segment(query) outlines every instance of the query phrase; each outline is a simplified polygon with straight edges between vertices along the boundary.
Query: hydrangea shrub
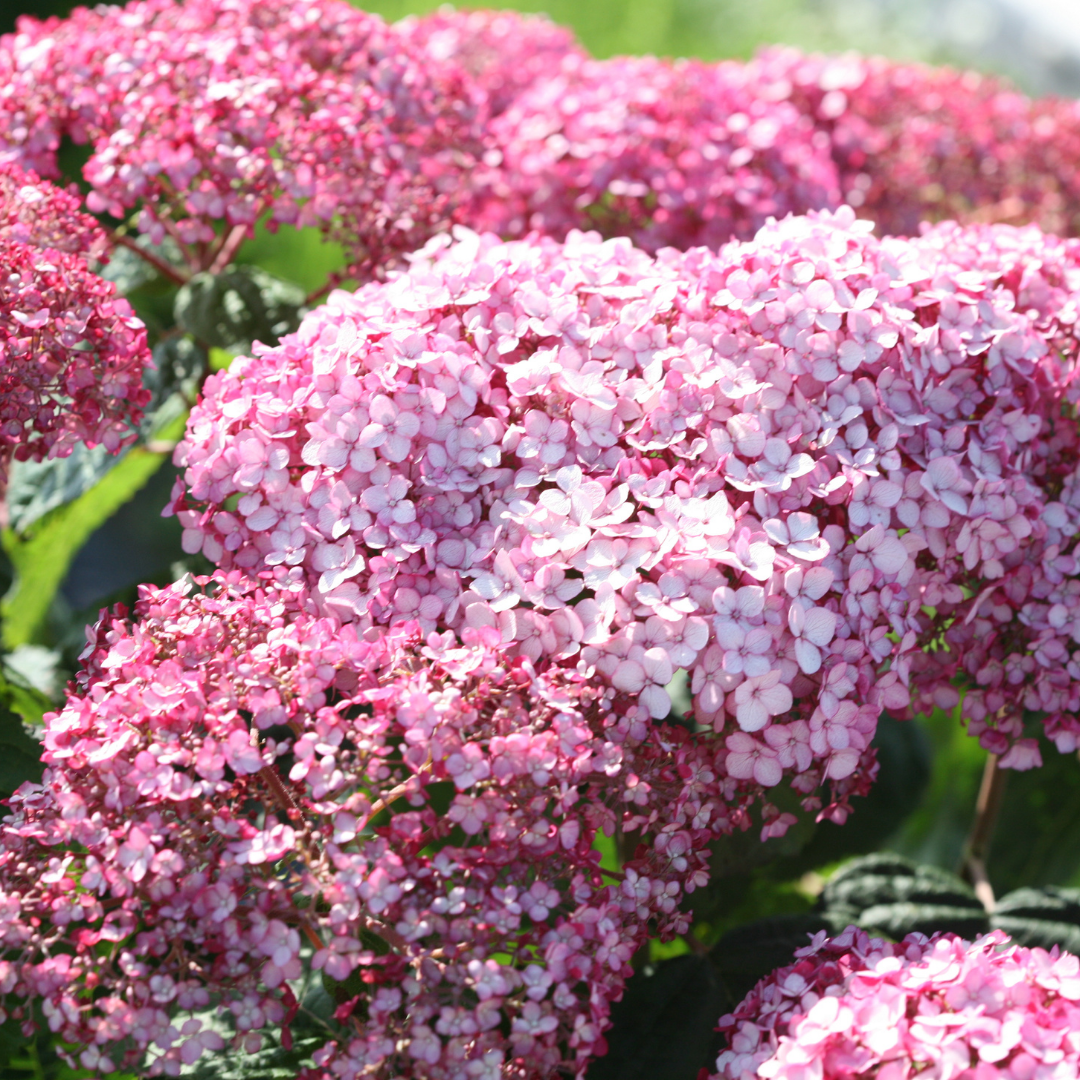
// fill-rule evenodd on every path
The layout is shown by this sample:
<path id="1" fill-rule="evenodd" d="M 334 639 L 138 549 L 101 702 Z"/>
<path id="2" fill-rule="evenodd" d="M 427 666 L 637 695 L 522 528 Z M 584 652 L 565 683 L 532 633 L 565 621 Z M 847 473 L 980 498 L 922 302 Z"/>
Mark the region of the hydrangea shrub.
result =
<path id="1" fill-rule="evenodd" d="M 1080 747 L 1074 105 L 1028 100 L 994 79 L 860 58 L 768 50 L 750 63 L 588 58 L 571 34 L 538 17 L 446 10 L 392 26 L 336 0 L 141 0 L 77 11 L 0 38 L 0 458 L 64 457 L 82 442 L 117 451 L 133 441 L 145 406 L 146 329 L 100 271 L 109 254 L 144 258 L 157 291 L 152 334 L 185 387 L 167 400 L 193 402 L 168 512 L 211 577 L 142 590 L 133 615 L 101 615 L 64 704 L 46 718 L 41 784 L 24 784 L 0 826 L 0 996 L 25 1033 L 43 1016 L 67 1060 L 84 1071 L 182 1075 L 207 1053 L 290 1044 L 300 977 L 314 973 L 334 1000 L 304 1080 L 583 1076 L 650 941 L 683 939 L 709 967 L 692 928 L 695 898 L 717 870 L 716 841 L 751 828 L 765 842 L 801 826 L 798 813 L 841 824 L 878 775 L 874 733 L 881 713 L 955 709 L 1005 769 L 1041 763 L 1038 731 L 1068 754 Z M 1002 937 L 820 938 L 762 984 L 720 1026 L 731 1037 L 718 1076 L 1073 1076 L 1077 959 L 1010 947 Z M 367 283 L 308 311 L 296 330 L 205 378 L 209 350 L 296 325 L 304 291 L 232 262 L 258 227 L 314 226 L 346 251 L 342 273 Z M 40 179 L 85 146 L 84 196 Z M 672 716 L 672 681 L 683 672 L 692 703 Z"/>

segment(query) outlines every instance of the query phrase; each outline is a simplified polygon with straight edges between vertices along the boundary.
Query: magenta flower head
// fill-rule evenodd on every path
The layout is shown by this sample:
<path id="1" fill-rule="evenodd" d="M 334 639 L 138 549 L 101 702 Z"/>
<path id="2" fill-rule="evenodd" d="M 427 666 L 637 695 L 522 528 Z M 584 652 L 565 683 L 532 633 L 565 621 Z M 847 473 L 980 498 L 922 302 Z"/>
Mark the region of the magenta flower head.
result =
<path id="1" fill-rule="evenodd" d="M 834 939 L 819 933 L 808 947 L 796 951 L 796 962 L 767 976 L 719 1026 L 727 1034 L 728 1048 L 719 1056 L 714 1080 L 837 1080 L 861 1077 L 904 1080 L 924 1074 L 954 1080 L 1025 1080 L 1041 1076 L 1071 1078 L 1080 1074 L 1080 960 L 1074 955 L 1013 946 L 1001 930 L 969 943 L 949 933 L 929 938 L 915 932 L 896 944 L 872 938 L 851 926 Z"/>
<path id="2" fill-rule="evenodd" d="M 748 240 L 769 217 L 837 205 L 840 193 L 827 139 L 788 102 L 772 101 L 759 93 L 740 63 L 667 62 L 648 57 L 595 60 L 571 52 L 553 75 L 539 80 L 490 125 L 490 136 L 502 155 L 502 170 L 490 191 L 479 191 L 478 222 L 504 234 L 536 229 L 562 238 L 570 228 L 598 227 L 606 235 L 627 235 L 646 251 L 670 245 L 682 249 L 704 244 L 714 248 L 734 237 Z"/>
<path id="3" fill-rule="evenodd" d="M 879 57 L 806 55 L 789 48 L 768 48 L 750 63 L 749 79 L 764 98 L 793 104 L 830 139 L 845 201 L 887 234 L 918 235 L 920 222 L 956 218 L 965 222 L 1037 222 L 1045 231 L 1075 236 L 1080 229 L 1075 161 L 1080 137 L 1080 109 L 1076 102 L 1051 98 L 1031 100 L 1002 80 L 975 72 L 892 61 Z"/>
<path id="4" fill-rule="evenodd" d="M 470 127 L 474 109 L 453 64 L 439 63 L 380 19 L 333 0 L 309 4 L 196 0 L 184 4 L 147 0 L 124 7 L 80 9 L 68 20 L 40 24 L 25 19 L 0 51 L 11 78 L 0 117 L 0 156 L 53 170 L 55 150 L 64 135 L 92 147 L 84 175 L 92 188 L 86 203 L 92 211 L 124 219 L 136 212 L 138 227 L 159 243 L 167 234 L 182 245 L 194 269 L 209 269 L 230 255 L 259 219 L 320 227 L 344 244 L 353 269 L 365 275 L 418 244 L 445 221 L 468 186 L 462 180 L 475 134 Z"/>
<path id="5" fill-rule="evenodd" d="M 459 11 L 444 6 L 427 15 L 408 18 L 398 25 L 437 62 L 453 61 L 465 70 L 483 95 L 488 116 L 498 116 L 527 89 L 553 73 L 567 57 L 584 57 L 584 52 L 569 28 L 555 24 L 544 15 L 524 15 L 508 10 L 473 10 Z"/>
<path id="6" fill-rule="evenodd" d="M 108 614 L 90 633 L 82 673 L 63 710 L 46 718 L 43 782 L 20 788 L 0 829 L 0 989 L 8 1015 L 27 1016 L 25 1001 L 39 998 L 52 1028 L 89 1069 L 145 1067 L 151 1075 L 172 1075 L 224 1041 L 195 1015 L 215 1002 L 233 1018 L 236 1050 L 258 1050 L 262 1031 L 287 1025 L 295 1002 L 288 984 L 309 963 L 336 996 L 335 1034 L 316 1055 L 319 1076 L 562 1076 L 602 1050 L 610 1001 L 621 994 L 633 954 L 650 935 L 686 932 L 681 894 L 704 882 L 706 840 L 724 829 L 724 791 L 682 729 L 644 744 L 618 709 L 615 692 L 562 667 L 540 675 L 526 655 L 511 655 L 490 627 L 423 636 L 416 622 L 374 635 L 313 612 L 306 593 L 264 588 L 236 573 L 160 590 L 144 586 L 133 623 Z M 618 831 L 641 838 L 620 872 L 601 871 L 595 840 Z"/>
<path id="7" fill-rule="evenodd" d="M 102 444 L 114 453 L 132 440 L 149 394 L 142 384 L 142 372 L 151 362 L 144 329 L 125 299 L 117 297 L 114 286 L 91 271 L 86 259 L 102 254 L 106 238 L 92 217 L 78 212 L 78 198 L 12 165 L 0 166 L 0 252 L 5 273 L 0 281 L 0 456 L 5 460 L 67 456 L 77 443 Z"/>

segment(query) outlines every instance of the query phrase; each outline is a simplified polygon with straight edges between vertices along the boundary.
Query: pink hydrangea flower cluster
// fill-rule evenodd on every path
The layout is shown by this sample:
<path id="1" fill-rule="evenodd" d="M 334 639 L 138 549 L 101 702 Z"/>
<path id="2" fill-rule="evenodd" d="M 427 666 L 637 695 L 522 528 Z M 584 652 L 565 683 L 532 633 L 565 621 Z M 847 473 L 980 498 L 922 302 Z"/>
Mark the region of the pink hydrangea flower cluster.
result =
<path id="1" fill-rule="evenodd" d="M 76 188 L 64 190 L 11 163 L 0 164 L 0 236 L 9 241 L 83 255 L 88 260 L 100 260 L 105 256 L 108 246 L 106 234 L 94 217 L 81 211 L 82 200 Z"/>
<path id="2" fill-rule="evenodd" d="M 455 65 L 441 64 L 381 20 L 336 0 L 300 5 L 283 0 L 146 0 L 123 7 L 80 8 L 66 21 L 21 19 L 18 33 L 5 39 L 0 66 L 8 76 L 0 112 L 0 154 L 52 174 L 61 137 L 92 145 L 84 176 L 91 185 L 88 208 L 122 219 L 139 207 L 138 228 L 159 242 L 167 233 L 180 242 L 195 269 L 221 268 L 259 219 L 269 213 L 273 222 L 319 226 L 345 245 L 355 273 L 372 274 L 443 226 L 465 185 L 476 110 Z"/>
<path id="3" fill-rule="evenodd" d="M 625 243 L 585 236 L 504 244 L 474 235 L 449 248 L 437 244 L 392 282 L 334 296 L 292 337 L 210 381 L 176 458 L 187 470 L 177 493 L 185 546 L 221 564 L 309 582 L 322 607 L 368 627 L 418 619 L 427 631 L 493 627 L 512 652 L 600 676 L 635 701 L 642 717 L 665 718 L 672 672 L 688 670 L 698 722 L 723 734 L 728 776 L 768 788 L 792 774 L 802 792 L 860 774 L 880 709 L 908 706 L 913 663 L 923 692 L 954 704 L 958 653 L 935 652 L 930 678 L 922 654 L 942 632 L 922 609 L 962 604 L 962 580 L 995 581 L 1025 561 L 1042 559 L 1047 498 L 1030 475 L 1031 441 L 1042 456 L 1054 438 L 1067 380 L 1032 317 L 1018 312 L 994 273 L 958 270 L 935 241 L 876 241 L 848 209 L 837 216 L 788 220 L 764 230 L 752 244 L 650 259 Z"/>
<path id="4" fill-rule="evenodd" d="M 176 458 L 186 469 L 177 504 L 187 548 L 223 565 L 310 583 L 321 607 L 369 628 L 418 619 L 427 632 L 492 627 L 508 648 L 540 665 L 573 666 L 614 686 L 643 720 L 667 717 L 673 671 L 690 670 L 698 720 L 728 737 L 727 772 L 734 778 L 770 788 L 792 772 L 807 796 L 824 777 L 841 782 L 873 760 L 867 749 L 882 705 L 908 701 L 900 671 L 878 678 L 877 667 L 892 652 L 890 615 L 906 618 L 911 602 L 901 585 L 915 570 L 910 551 L 892 529 L 861 519 L 853 531 L 860 546 L 844 550 L 846 529 L 811 511 L 824 489 L 838 491 L 836 521 L 843 520 L 843 464 L 816 449 L 817 432 L 792 373 L 781 370 L 782 350 L 763 346 L 724 279 L 741 280 L 743 260 L 773 260 L 763 284 L 825 243 L 877 250 L 845 220 L 790 223 L 724 262 L 704 252 L 654 261 L 625 242 L 575 234 L 564 246 L 549 240 L 509 243 L 473 236 L 452 247 L 434 244 L 409 273 L 351 295 L 338 293 L 280 345 L 209 380 Z M 885 603 L 842 612 L 838 593 L 855 570 Z M 808 276 L 793 291 L 831 305 L 808 262 Z M 809 374 L 803 385 L 828 409 L 824 388 Z M 821 253 L 820 271 L 831 275 L 835 264 Z M 774 380 L 792 396 L 766 394 Z"/>
<path id="5" fill-rule="evenodd" d="M 488 191 L 482 185 L 470 223 L 511 236 L 533 228 L 561 238 L 573 227 L 596 227 L 608 236 L 625 235 L 650 252 L 669 245 L 683 249 L 702 244 L 716 247 L 733 237 L 749 239 L 769 217 L 837 205 L 840 192 L 827 138 L 788 102 L 774 101 L 759 93 L 747 67 L 738 63 L 667 62 L 648 57 L 627 57 L 598 62 L 573 51 L 564 57 L 556 72 L 536 82 L 488 125 L 488 137 L 503 159 Z"/>
<path id="6" fill-rule="evenodd" d="M 113 453 L 132 440 L 149 393 L 142 387 L 142 372 L 151 361 L 142 322 L 135 318 L 128 302 L 116 295 L 115 287 L 90 270 L 87 259 L 102 254 L 106 239 L 94 219 L 78 211 L 78 198 L 12 165 L 0 166 L 0 259 L 5 271 L 0 286 L 0 460 L 67 456 L 77 443 L 103 444 Z"/>
<path id="7" fill-rule="evenodd" d="M 1080 295 L 1080 242 L 1045 236 L 1037 227 L 984 226 L 963 228 L 950 222 L 928 231 L 918 244 L 940 255 L 961 296 L 974 284 L 1011 298 L 1048 346 L 1039 375 L 1010 410 L 1007 399 L 978 425 L 983 455 L 992 447 L 997 460 L 991 464 L 970 441 L 954 488 L 942 498 L 963 514 L 942 533 L 926 532 L 941 580 L 952 582 L 921 615 L 924 639 L 944 646 L 917 659 L 913 676 L 919 708 L 954 705 L 958 694 L 948 684 L 958 672 L 965 676 L 964 714 L 985 747 L 1019 768 L 1040 763 L 1036 740 L 1024 738 L 1023 710 L 1044 714 L 1043 729 L 1064 753 L 1079 747 L 1080 669 L 1074 656 L 1080 637 L 1080 611 L 1076 539 L 1080 533 L 1077 484 L 1080 461 L 1076 415 L 1077 300 Z M 1011 445 L 1018 473 L 1009 480 L 1001 449 Z"/>
<path id="8" fill-rule="evenodd" d="M 765 99 L 792 103 L 829 137 L 845 200 L 886 234 L 917 235 L 921 221 L 954 218 L 970 222 L 1036 222 L 1047 232 L 1074 235 L 1080 230 L 1075 162 L 1080 151 L 1080 107 L 1076 102 L 1051 98 L 1031 100 L 1000 80 L 973 72 L 891 61 L 880 57 L 806 55 L 789 48 L 770 48 L 751 61 L 749 76 Z"/>
<path id="9" fill-rule="evenodd" d="M 91 632 L 79 684 L 61 711 L 46 718 L 43 784 L 22 786 L 0 828 L 0 986 L 9 1015 L 26 1017 L 21 998 L 39 998 L 52 1031 L 77 1047 L 78 1065 L 105 1072 L 150 1061 L 149 1075 L 174 1075 L 223 1041 L 198 1018 L 213 998 L 234 1019 L 237 1049 L 258 1050 L 261 1030 L 287 1024 L 296 1007 L 289 985 L 306 961 L 337 984 L 340 1034 L 316 1054 L 319 1077 L 529 1078 L 583 1067 L 602 1047 L 610 1001 L 621 994 L 634 951 L 652 934 L 686 932 L 680 894 L 705 880 L 704 840 L 730 825 L 721 786 L 687 733 L 678 728 L 644 739 L 640 724 L 616 708 L 614 692 L 560 667 L 540 675 L 526 656 L 510 657 L 492 628 L 422 637 L 416 624 L 372 636 L 311 612 L 303 591 L 266 590 L 235 573 L 201 584 L 143 588 L 134 623 L 109 615 Z M 600 832 L 638 837 L 621 872 L 601 870 L 595 841 Z"/>
<path id="10" fill-rule="evenodd" d="M 425 16 L 407 18 L 397 25 L 439 63 L 452 62 L 462 67 L 482 92 L 488 116 L 498 116 L 525 91 L 552 74 L 570 56 L 582 58 L 586 55 L 569 28 L 553 23 L 544 15 L 525 15 L 509 10 L 457 10 L 444 6 Z"/>
<path id="11" fill-rule="evenodd" d="M 824 1080 L 870 1076 L 885 1080 L 905 1080 L 922 1074 L 948 1080 L 1030 1080 L 1034 1077 L 1075 1077 L 1080 1071 L 1080 961 L 1076 956 L 1014 946 L 1000 930 L 969 943 L 949 933 L 932 938 L 913 933 L 897 944 L 872 938 L 853 927 L 831 940 L 820 933 L 809 946 L 796 952 L 797 961 L 768 975 L 720 1025 L 730 1045 L 718 1058 L 714 1080 Z"/>

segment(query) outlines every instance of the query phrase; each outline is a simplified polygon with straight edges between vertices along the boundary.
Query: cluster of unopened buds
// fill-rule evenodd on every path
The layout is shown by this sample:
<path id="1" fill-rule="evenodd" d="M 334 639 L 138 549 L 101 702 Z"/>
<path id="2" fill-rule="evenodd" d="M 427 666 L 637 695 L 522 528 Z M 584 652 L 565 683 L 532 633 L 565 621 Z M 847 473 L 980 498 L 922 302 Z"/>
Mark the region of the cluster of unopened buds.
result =
<path id="1" fill-rule="evenodd" d="M 134 439 L 142 408 L 150 396 L 143 386 L 143 370 L 150 362 L 145 330 L 126 300 L 116 295 L 115 286 L 94 273 L 89 262 L 103 254 L 107 241 L 96 221 L 79 210 L 80 198 L 10 164 L 0 166 L 0 366 L 0 474 L 12 457 L 19 459 L 67 456 L 77 444 L 104 445 L 113 453 Z"/>
<path id="2" fill-rule="evenodd" d="M 620 995 L 634 953 L 652 932 L 686 932 L 680 899 L 704 881 L 706 842 L 729 826 L 724 788 L 685 731 L 644 732 L 610 689 L 562 667 L 541 674 L 526 656 L 510 657 L 491 628 L 424 636 L 415 622 L 375 636 L 314 613 L 305 591 L 261 587 L 238 574 L 219 574 L 194 593 L 188 585 L 144 589 L 132 623 L 110 615 L 90 635 L 78 692 L 47 724 L 44 785 L 23 787 L 0 830 L 1 984 L 9 999 L 38 998 L 57 1036 L 82 1048 L 78 1064 L 105 1072 L 147 1061 L 150 1075 L 171 1075 L 224 1043 L 197 1015 L 213 1000 L 235 1021 L 237 1049 L 258 1050 L 265 1025 L 288 1025 L 296 1003 L 289 988 L 305 959 L 335 987 L 337 1032 L 317 1054 L 315 1076 L 531 1077 L 583 1066 L 602 1047 L 610 1000 Z M 638 837 L 621 871 L 600 869 L 598 835 Z"/>
<path id="3" fill-rule="evenodd" d="M 950 934 L 930 938 L 913 933 L 897 944 L 872 938 L 851 926 L 832 940 L 822 933 L 796 954 L 796 962 L 765 977 L 733 1012 L 719 1021 L 730 1046 L 719 1056 L 713 1080 L 805 1080 L 809 1077 L 877 1076 L 883 1080 L 903 1080 L 923 1074 L 987 1080 L 1076 1075 L 1080 1062 L 1080 961 L 1076 956 L 1014 946 L 1001 930 L 970 943 Z"/>

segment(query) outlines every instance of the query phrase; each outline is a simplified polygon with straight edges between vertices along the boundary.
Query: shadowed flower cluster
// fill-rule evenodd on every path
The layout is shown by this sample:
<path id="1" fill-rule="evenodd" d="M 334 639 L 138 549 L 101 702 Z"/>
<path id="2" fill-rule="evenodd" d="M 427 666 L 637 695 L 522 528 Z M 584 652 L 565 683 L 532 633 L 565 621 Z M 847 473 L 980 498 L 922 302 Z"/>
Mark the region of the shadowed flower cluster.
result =
<path id="1" fill-rule="evenodd" d="M 0 259 L 5 271 L 0 286 L 0 469 L 13 456 L 18 459 L 67 456 L 77 443 L 103 444 L 113 453 L 132 440 L 149 393 L 142 386 L 142 373 L 150 361 L 143 324 L 136 319 L 127 301 L 116 295 L 115 286 L 92 271 L 87 260 L 103 254 L 106 239 L 94 219 L 78 210 L 80 199 L 14 166 L 0 166 Z"/>

